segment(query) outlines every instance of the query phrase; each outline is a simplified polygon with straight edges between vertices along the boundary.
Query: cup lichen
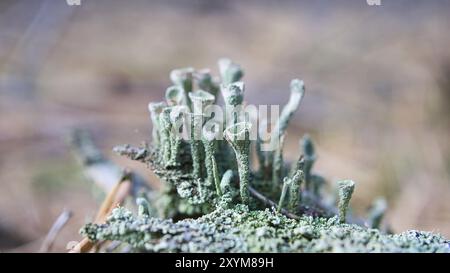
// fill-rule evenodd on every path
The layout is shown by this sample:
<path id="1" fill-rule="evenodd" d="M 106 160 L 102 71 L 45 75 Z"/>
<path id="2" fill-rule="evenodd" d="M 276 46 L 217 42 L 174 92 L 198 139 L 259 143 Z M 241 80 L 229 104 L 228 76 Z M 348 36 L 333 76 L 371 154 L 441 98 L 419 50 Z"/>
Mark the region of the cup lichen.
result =
<path id="1" fill-rule="evenodd" d="M 166 95 L 167 103 L 149 103 L 149 109 L 153 124 L 152 143 L 138 148 L 128 145 L 118 146 L 114 150 L 120 154 L 144 163 L 159 177 L 164 186 L 158 194 L 148 194 L 149 198 L 138 197 L 135 201 L 137 205 L 137 216 L 124 207 L 115 208 L 105 223 L 85 225 L 80 232 L 92 242 L 105 241 L 121 242 L 131 247 L 133 251 L 160 252 L 395 252 L 450 252 L 449 241 L 438 235 L 426 232 L 410 231 L 396 235 L 386 234 L 375 228 L 380 227 L 386 205 L 380 202 L 373 208 L 368 221 L 361 220 L 348 211 L 349 202 L 356 184 L 350 180 L 338 181 L 338 206 L 327 201 L 334 194 L 325 192 L 326 179 L 311 171 L 316 158 L 313 142 L 308 134 L 301 140 L 301 158 L 293 163 L 283 158 L 283 142 L 288 124 L 304 97 L 305 89 L 303 81 L 295 79 L 291 82 L 289 100 L 270 134 L 273 150 L 262 151 L 262 139 L 250 140 L 252 125 L 242 111 L 233 111 L 230 123 L 223 127 L 214 125 L 215 131 L 204 130 L 203 125 L 213 118 L 204 116 L 205 106 L 215 103 L 220 90 L 226 107 L 243 106 L 244 100 L 243 69 L 229 59 L 219 59 L 220 80 L 213 78 L 209 70 L 189 68 L 172 70 L 170 77 L 174 86 L 167 88 Z M 252 171 L 252 144 L 254 144 L 260 167 L 258 171 Z M 188 132 L 190 139 L 179 138 L 176 131 L 180 122 Z M 187 112 L 185 120 L 172 113 L 182 106 Z M 216 137 L 222 133 L 225 138 Z"/>

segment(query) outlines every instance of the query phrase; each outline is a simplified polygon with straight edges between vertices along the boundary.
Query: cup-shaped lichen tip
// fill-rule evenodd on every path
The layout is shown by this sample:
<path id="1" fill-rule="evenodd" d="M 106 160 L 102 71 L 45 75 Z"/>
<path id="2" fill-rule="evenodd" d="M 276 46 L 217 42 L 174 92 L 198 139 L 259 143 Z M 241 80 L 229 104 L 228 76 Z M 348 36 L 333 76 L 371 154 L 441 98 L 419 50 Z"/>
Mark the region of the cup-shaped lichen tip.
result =
<path id="1" fill-rule="evenodd" d="M 151 216 L 151 210 L 149 202 L 144 198 L 143 197 L 140 197 L 136 198 L 136 203 L 138 206 L 138 215 L 141 216 L 147 217 Z"/>
<path id="2" fill-rule="evenodd" d="M 184 99 L 185 97 L 183 93 L 184 93 L 184 90 L 177 86 L 171 86 L 167 88 L 166 91 L 165 97 L 168 104 L 169 105 L 171 106 L 176 105 L 180 105 L 184 104 Z"/>
<path id="3" fill-rule="evenodd" d="M 315 156 L 315 152 L 314 145 L 309 135 L 305 134 L 303 138 L 302 139 L 302 147 L 304 155 L 307 159 L 316 157 Z"/>
<path id="4" fill-rule="evenodd" d="M 229 141 L 234 142 L 237 140 L 249 140 L 249 134 L 252 127 L 252 124 L 248 122 L 240 122 L 235 124 L 234 124 L 226 128 L 224 132 L 225 136 Z"/>
<path id="5" fill-rule="evenodd" d="M 243 76 L 243 71 L 241 67 L 237 64 L 232 62 L 230 59 L 226 58 L 222 58 L 218 60 L 219 71 L 222 79 L 222 83 L 227 84 L 229 84 L 240 80 Z"/>
<path id="6" fill-rule="evenodd" d="M 290 84 L 290 88 L 291 92 L 293 92 L 298 93 L 303 95 L 305 91 L 305 86 L 303 80 L 295 79 L 293 79 Z"/>
<path id="7" fill-rule="evenodd" d="M 188 68 L 175 69 L 171 71 L 170 76 L 171 81 L 176 85 L 184 87 L 186 92 L 190 92 L 192 90 L 186 90 L 187 87 L 192 86 L 192 81 L 194 70 L 192 67 L 186 67 Z"/>
<path id="8" fill-rule="evenodd" d="M 221 87 L 221 92 L 224 99 L 226 105 L 235 106 L 241 105 L 243 101 L 244 95 L 244 90 L 245 86 L 243 82 L 237 82 L 233 83 L 227 84 L 222 84 Z"/>
<path id="9" fill-rule="evenodd" d="M 191 92 L 189 93 L 189 97 L 192 103 L 193 107 L 194 113 L 201 114 L 204 112 L 205 107 L 212 104 L 215 100 L 215 96 L 203 90 L 196 90 L 198 91 Z"/>
<path id="10" fill-rule="evenodd" d="M 387 209 L 387 203 L 385 199 L 383 198 L 377 198 L 373 203 L 369 211 L 368 217 L 368 227 L 373 228 L 379 228 L 384 215 Z"/>

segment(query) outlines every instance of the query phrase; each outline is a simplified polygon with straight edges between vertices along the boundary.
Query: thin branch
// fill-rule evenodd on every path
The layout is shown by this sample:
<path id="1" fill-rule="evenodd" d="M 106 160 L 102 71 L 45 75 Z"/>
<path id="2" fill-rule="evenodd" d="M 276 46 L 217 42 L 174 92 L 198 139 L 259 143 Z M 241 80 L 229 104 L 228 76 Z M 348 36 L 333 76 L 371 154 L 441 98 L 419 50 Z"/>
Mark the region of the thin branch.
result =
<path id="1" fill-rule="evenodd" d="M 72 212 L 66 209 L 63 210 L 63 211 L 58 217 L 50 229 L 40 248 L 39 252 L 49 252 L 51 249 L 53 245 L 58 234 L 66 224 L 72 216 Z"/>
<path id="2" fill-rule="evenodd" d="M 128 195 L 132 186 L 130 179 L 130 172 L 125 171 L 123 176 L 121 180 L 117 183 L 109 193 L 103 202 L 99 210 L 96 218 L 94 223 L 103 223 L 114 208 L 123 203 Z M 86 238 L 81 241 L 68 252 L 73 253 L 82 253 L 90 251 L 96 244 L 90 241 Z"/>

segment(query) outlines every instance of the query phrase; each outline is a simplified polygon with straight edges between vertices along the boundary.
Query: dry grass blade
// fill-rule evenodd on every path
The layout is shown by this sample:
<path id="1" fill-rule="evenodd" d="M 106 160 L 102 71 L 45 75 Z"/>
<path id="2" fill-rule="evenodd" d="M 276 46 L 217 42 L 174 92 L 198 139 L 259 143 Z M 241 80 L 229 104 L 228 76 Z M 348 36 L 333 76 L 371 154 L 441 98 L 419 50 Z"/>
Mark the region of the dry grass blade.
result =
<path id="1" fill-rule="evenodd" d="M 70 219 L 72 216 L 72 212 L 66 209 L 64 209 L 64 210 L 58 217 L 50 229 L 40 248 L 39 252 L 49 252 L 51 249 L 58 234 Z"/>
<path id="2" fill-rule="evenodd" d="M 122 180 L 118 182 L 108 194 L 102 204 L 97 214 L 95 221 L 97 223 L 103 223 L 114 208 L 123 203 L 128 195 L 130 191 L 131 187 L 130 174 L 129 172 L 125 172 Z M 83 253 L 88 252 L 94 248 L 96 244 L 90 241 L 86 238 L 85 238 L 72 248 L 69 252 L 72 253 Z"/>

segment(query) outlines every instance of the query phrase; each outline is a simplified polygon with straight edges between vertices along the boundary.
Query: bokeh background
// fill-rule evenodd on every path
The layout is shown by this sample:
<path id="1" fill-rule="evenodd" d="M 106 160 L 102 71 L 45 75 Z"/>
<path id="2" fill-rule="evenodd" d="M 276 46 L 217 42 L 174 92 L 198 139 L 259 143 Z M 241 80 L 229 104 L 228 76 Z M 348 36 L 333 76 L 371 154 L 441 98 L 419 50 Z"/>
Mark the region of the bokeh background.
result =
<path id="1" fill-rule="evenodd" d="M 0 5 L 0 251 L 38 251 L 43 239 L 54 221 L 64 208 L 71 209 L 73 216 L 57 238 L 53 251 L 64 251 L 68 241 L 80 239 L 78 228 L 94 216 L 100 202 L 92 193 L 92 183 L 84 177 L 81 168 L 70 151 L 67 138 L 73 127 L 89 128 L 102 151 L 114 162 L 137 171 L 154 183 L 154 179 L 144 167 L 114 155 L 110 150 L 114 145 L 125 143 L 139 144 L 143 140 L 149 140 L 151 125 L 147 109 L 147 102 L 160 100 L 170 83 L 168 75 L 171 69 L 188 66 L 199 68 L 210 67 L 217 75 L 217 59 L 226 55 L 245 67 L 246 100 L 254 104 L 283 104 L 288 100 L 290 79 L 298 77 L 307 83 L 307 93 L 300 110 L 296 114 L 287 139 L 287 157 L 295 158 L 298 151 L 298 139 L 307 132 L 315 141 L 319 158 L 314 169 L 326 177 L 331 185 L 336 179 L 350 178 L 358 182 L 352 203 L 355 213 L 362 215 L 377 196 L 385 196 L 389 209 L 385 222 L 395 232 L 413 229 L 436 231 L 450 238 L 450 0 L 381 0 L 381 6 L 368 6 L 365 0 L 341 1 L 208 1 L 81 0 L 81 6 L 68 6 L 65 0 L 1 0 Z"/>

